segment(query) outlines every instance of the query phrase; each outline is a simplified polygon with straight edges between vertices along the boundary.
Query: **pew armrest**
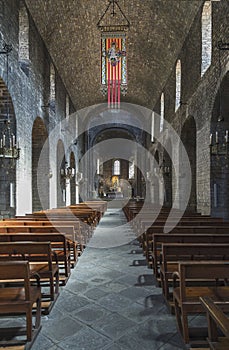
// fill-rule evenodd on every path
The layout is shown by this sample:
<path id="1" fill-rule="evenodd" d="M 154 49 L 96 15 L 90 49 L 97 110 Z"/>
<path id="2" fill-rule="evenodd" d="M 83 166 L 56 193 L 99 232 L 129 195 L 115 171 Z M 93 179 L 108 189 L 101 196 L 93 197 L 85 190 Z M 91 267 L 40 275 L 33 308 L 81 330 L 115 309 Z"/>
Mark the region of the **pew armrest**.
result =
<path id="1" fill-rule="evenodd" d="M 180 279 L 180 275 L 178 271 L 174 271 L 176 272 L 173 272 L 172 276 L 173 284 L 173 289 L 177 288 L 178 286 L 178 282 Z"/>
<path id="2" fill-rule="evenodd" d="M 200 300 L 205 310 L 206 310 L 208 319 L 210 318 L 213 322 L 214 320 L 215 327 L 218 326 L 221 330 L 225 336 L 229 338 L 229 319 L 225 313 L 220 309 L 220 307 L 215 304 L 211 298 L 207 297 L 200 297 Z M 211 324 L 213 323 L 211 322 L 210 322 Z"/>

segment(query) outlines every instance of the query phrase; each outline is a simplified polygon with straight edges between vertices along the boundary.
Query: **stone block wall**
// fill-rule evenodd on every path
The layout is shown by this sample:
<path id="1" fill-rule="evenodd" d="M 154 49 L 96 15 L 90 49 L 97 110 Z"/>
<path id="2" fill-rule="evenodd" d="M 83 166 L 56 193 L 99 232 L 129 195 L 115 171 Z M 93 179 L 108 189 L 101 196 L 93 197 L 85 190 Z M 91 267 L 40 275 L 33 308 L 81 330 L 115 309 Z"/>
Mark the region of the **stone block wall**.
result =
<path id="1" fill-rule="evenodd" d="M 23 1 L 14 0 L 0 1 L 0 39 L 4 40 L 7 44 L 11 44 L 13 49 L 9 56 L 9 78 L 8 89 L 11 96 L 14 107 L 17 131 L 16 136 L 21 149 L 20 158 L 17 162 L 16 177 L 16 214 L 23 214 L 32 210 L 32 131 L 34 122 L 37 117 L 41 118 L 48 132 L 49 133 L 65 116 L 66 109 L 65 104 L 67 91 L 57 71 L 56 72 L 56 91 L 55 112 L 49 108 L 50 86 L 50 65 L 52 61 L 43 41 L 30 15 L 27 11 Z M 22 63 L 21 57 L 22 51 L 19 50 L 19 13 L 23 7 L 23 14 L 27 14 L 29 27 L 24 29 L 28 34 L 29 52 L 29 58 L 27 55 L 27 61 Z M 0 55 L 0 76 L 6 83 L 6 59 L 5 55 Z M 45 202 L 49 203 L 49 190 L 47 190 Z M 70 111 L 74 112 L 74 107 L 70 100 Z M 47 176 L 49 169 L 44 169 L 43 176 Z M 23 56 L 26 49 L 23 45 Z M 4 41 L 0 41 L 1 46 Z M 55 168 L 51 170 L 55 173 Z"/>
<path id="2" fill-rule="evenodd" d="M 202 41 L 201 30 L 202 8 L 194 20 L 189 33 L 177 58 L 181 60 L 182 73 L 181 92 L 181 105 L 175 113 L 175 70 L 176 62 L 169 78 L 163 89 L 165 96 L 165 119 L 172 125 L 180 136 L 181 132 L 187 118 L 193 117 L 196 124 L 196 134 L 191 132 L 186 136 L 190 138 L 196 138 L 196 154 L 189 155 L 191 164 L 196 163 L 196 196 L 197 210 L 205 214 L 211 214 L 211 162 L 209 146 L 210 127 L 214 103 L 221 80 L 228 70 L 229 66 L 229 51 L 221 51 L 221 78 L 219 75 L 219 51 L 217 47 L 218 41 L 222 40 L 227 43 L 229 36 L 228 19 L 228 1 L 221 0 L 216 2 L 212 1 L 212 63 L 201 78 L 201 52 Z M 173 160 L 178 167 L 183 164 L 177 164 L 176 155 L 178 148 L 177 144 L 172 145 L 174 158 Z M 220 216 L 226 217 L 225 212 L 219 209 L 216 213 Z M 173 193 L 175 193 L 176 187 L 175 179 L 173 177 Z M 218 190 L 225 188 L 222 183 L 222 179 Z M 222 199 L 222 193 L 218 196 Z M 229 207 L 225 210 L 229 213 Z M 224 196 L 228 195 L 225 192 Z"/>

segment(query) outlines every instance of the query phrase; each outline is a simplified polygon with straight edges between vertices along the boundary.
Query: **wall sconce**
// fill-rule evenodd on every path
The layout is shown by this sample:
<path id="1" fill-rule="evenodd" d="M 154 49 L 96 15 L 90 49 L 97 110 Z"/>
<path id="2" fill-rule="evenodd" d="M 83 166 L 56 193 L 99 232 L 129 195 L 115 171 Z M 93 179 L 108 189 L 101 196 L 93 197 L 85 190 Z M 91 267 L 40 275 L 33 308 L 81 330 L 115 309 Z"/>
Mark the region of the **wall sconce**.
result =
<path id="1" fill-rule="evenodd" d="M 16 142 L 16 138 L 10 127 L 10 96 L 8 91 L 3 91 L 1 92 L 7 96 L 3 97 L 6 99 L 0 102 L 4 101 L 5 105 L 6 112 L 6 116 L 4 120 L 0 120 L 2 122 L 6 125 L 5 126 L 1 133 L 2 135 L 0 141 L 0 158 L 17 159 L 18 159 L 20 154 L 20 150 L 18 142 Z M 6 89 L 8 89 L 8 85 L 9 65 L 9 54 L 12 50 L 12 45 L 9 45 L 4 42 L 3 41 L 3 46 L 0 50 L 0 54 L 2 55 L 6 55 Z"/>
<path id="2" fill-rule="evenodd" d="M 226 160 L 227 158 L 228 160 L 229 144 L 229 137 L 228 130 L 221 130 L 223 129 L 222 125 L 221 125 L 224 120 L 224 118 L 222 108 L 222 91 L 221 83 L 222 85 L 221 76 L 222 71 L 221 66 L 221 51 L 228 51 L 229 49 L 229 43 L 225 42 L 224 43 L 222 40 L 218 42 L 217 47 L 219 51 L 219 83 L 220 81 L 219 89 L 219 114 L 217 119 L 216 130 L 214 134 L 212 132 L 210 135 L 210 141 L 209 145 L 210 149 L 210 155 L 215 156 L 224 156 Z"/>
<path id="3" fill-rule="evenodd" d="M 170 168 L 171 167 L 162 165 L 161 167 L 160 165 L 160 170 L 163 175 L 169 175 L 170 173 Z"/>
<path id="4" fill-rule="evenodd" d="M 76 175 L 76 182 L 78 183 L 82 182 L 83 178 L 83 173 L 79 172 L 77 172 Z"/>
<path id="5" fill-rule="evenodd" d="M 50 180 L 53 176 L 52 170 L 50 168 L 49 171 L 47 175 Z"/>
<path id="6" fill-rule="evenodd" d="M 16 145 L 15 136 L 11 131 L 10 126 L 10 121 L 8 120 L 4 120 L 5 125 L 6 125 L 3 131 L 2 132 L 2 136 L 0 140 L 0 158 L 17 159 L 19 158 L 20 152 L 19 144 L 17 143 Z"/>
<path id="7" fill-rule="evenodd" d="M 153 172 L 151 171 L 147 171 L 146 174 L 146 178 L 151 184 L 154 180 L 154 176 L 155 177 Z"/>
<path id="8" fill-rule="evenodd" d="M 227 157 L 228 155 L 229 150 L 228 145 L 229 144 L 228 129 L 227 131 L 226 129 L 224 138 L 220 139 L 220 142 L 219 140 L 219 136 L 217 131 L 216 130 L 215 137 L 215 144 L 213 141 L 213 134 L 210 134 L 210 146 L 209 144 L 210 150 L 210 154 L 219 156 L 222 155 Z"/>
<path id="9" fill-rule="evenodd" d="M 65 162 L 65 168 L 61 168 L 60 170 L 60 174 L 63 179 L 68 180 L 72 179 L 75 175 L 75 169 L 71 167 L 69 167 L 67 162 Z"/>

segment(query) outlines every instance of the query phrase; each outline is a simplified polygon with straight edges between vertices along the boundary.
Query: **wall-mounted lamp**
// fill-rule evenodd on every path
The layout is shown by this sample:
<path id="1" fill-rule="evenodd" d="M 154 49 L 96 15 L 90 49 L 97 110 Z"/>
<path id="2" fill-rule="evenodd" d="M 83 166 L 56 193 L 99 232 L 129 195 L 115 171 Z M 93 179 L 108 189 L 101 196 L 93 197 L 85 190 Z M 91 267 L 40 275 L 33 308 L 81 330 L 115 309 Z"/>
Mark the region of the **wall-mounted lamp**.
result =
<path id="1" fill-rule="evenodd" d="M 52 170 L 50 168 L 49 171 L 47 175 L 50 180 L 53 176 Z"/>
<path id="2" fill-rule="evenodd" d="M 146 179 L 151 183 L 152 183 L 155 177 L 154 173 L 151 171 L 147 171 L 146 174 Z"/>
<path id="3" fill-rule="evenodd" d="M 169 175 L 170 173 L 170 167 L 169 166 L 161 165 L 160 168 L 161 173 L 164 175 Z"/>
<path id="4" fill-rule="evenodd" d="M 83 178 L 83 173 L 79 172 L 77 172 L 76 175 L 76 182 L 78 183 L 82 182 Z"/>
<path id="5" fill-rule="evenodd" d="M 5 124 L 2 130 L 1 129 L 0 148 L 0 158 L 17 159 L 18 159 L 20 154 L 20 150 L 18 142 L 16 142 L 16 137 L 15 135 L 11 129 L 10 124 L 11 124 L 10 119 L 10 96 L 8 90 L 8 84 L 9 62 L 9 54 L 12 50 L 12 45 L 8 45 L 3 40 L 3 45 L 1 51 L 0 49 L 0 54 L 2 55 L 6 55 L 6 88 L 1 91 L 3 98 L 2 102 L 5 104 L 5 114 L 6 112 L 4 119 L 1 119 L 0 122 L 4 123 Z"/>
<path id="6" fill-rule="evenodd" d="M 61 168 L 60 170 L 60 174 L 62 178 L 66 179 L 64 180 L 69 180 L 73 178 L 75 175 L 75 169 L 71 167 L 69 167 L 67 162 L 65 162 L 65 168 Z"/>
<path id="7" fill-rule="evenodd" d="M 222 41 L 224 40 L 220 40 L 217 45 L 217 47 L 219 51 L 219 83 L 220 81 L 219 90 L 219 113 L 217 119 L 216 130 L 215 132 L 210 134 L 210 140 L 209 144 L 210 150 L 210 154 L 214 156 L 224 156 L 227 160 L 229 153 L 229 139 L 228 130 L 226 130 L 222 127 L 222 123 L 224 120 L 223 112 L 222 107 L 222 90 L 221 83 L 222 85 L 221 76 L 222 71 L 221 66 L 221 51 L 228 51 L 229 49 L 229 43 L 225 42 Z"/>

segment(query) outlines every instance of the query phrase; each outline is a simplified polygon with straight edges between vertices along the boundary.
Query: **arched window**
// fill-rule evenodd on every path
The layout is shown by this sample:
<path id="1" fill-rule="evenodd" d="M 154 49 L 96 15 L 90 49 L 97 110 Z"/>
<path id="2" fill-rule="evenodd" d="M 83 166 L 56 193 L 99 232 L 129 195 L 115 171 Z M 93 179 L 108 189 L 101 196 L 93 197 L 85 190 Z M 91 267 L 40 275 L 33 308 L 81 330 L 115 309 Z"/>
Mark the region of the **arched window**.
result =
<path id="1" fill-rule="evenodd" d="M 27 64 L 28 66 L 29 60 L 29 19 L 28 15 L 27 10 L 22 1 L 20 1 L 19 18 L 19 61 L 23 66 L 23 64 Z"/>
<path id="2" fill-rule="evenodd" d="M 182 61 L 178 60 L 176 66 L 176 95 L 175 106 L 175 110 L 176 112 L 178 108 L 179 108 L 181 99 L 181 62 Z"/>
<path id="3" fill-rule="evenodd" d="M 155 113 L 153 110 L 152 114 L 151 125 L 151 142 L 154 142 L 155 141 L 154 136 L 155 138 Z"/>
<path id="4" fill-rule="evenodd" d="M 133 162 L 129 162 L 129 179 L 134 179 L 135 174 L 135 170 L 134 161 Z"/>
<path id="5" fill-rule="evenodd" d="M 69 97 L 67 93 L 66 98 L 66 111 L 65 115 L 66 113 L 66 118 L 69 118 L 70 112 L 70 106 Z"/>
<path id="6" fill-rule="evenodd" d="M 202 77 L 211 64 L 212 56 L 212 2 L 209 0 L 205 2 L 203 7 L 202 16 L 202 60 L 201 71 L 201 75 Z"/>
<path id="7" fill-rule="evenodd" d="M 160 132 L 162 132 L 164 128 L 164 93 L 161 94 L 160 107 Z"/>
<path id="8" fill-rule="evenodd" d="M 101 159 L 97 158 L 97 175 L 101 174 L 100 173 L 100 160 Z"/>
<path id="9" fill-rule="evenodd" d="M 115 160 L 113 166 L 113 175 L 120 175 L 120 161 L 119 160 Z"/>
<path id="10" fill-rule="evenodd" d="M 55 69 L 53 64 L 51 62 L 50 67 L 50 107 L 53 109 L 55 109 L 55 97 L 56 93 L 55 89 L 56 91 L 55 82 Z"/>

